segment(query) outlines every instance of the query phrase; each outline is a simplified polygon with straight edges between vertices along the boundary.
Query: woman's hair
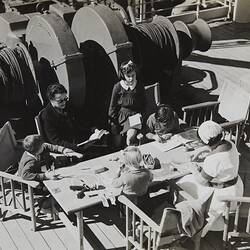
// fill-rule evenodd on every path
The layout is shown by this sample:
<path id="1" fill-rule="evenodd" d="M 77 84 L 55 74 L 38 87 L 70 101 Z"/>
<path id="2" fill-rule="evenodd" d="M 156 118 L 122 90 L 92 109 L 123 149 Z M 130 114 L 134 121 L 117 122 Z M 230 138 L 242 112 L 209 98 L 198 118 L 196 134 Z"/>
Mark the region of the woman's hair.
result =
<path id="1" fill-rule="evenodd" d="M 125 165 L 136 167 L 140 167 L 140 164 L 142 160 L 142 154 L 138 147 L 134 146 L 129 146 L 123 150 L 124 161 Z"/>
<path id="2" fill-rule="evenodd" d="M 223 136 L 222 131 L 223 131 L 221 126 L 217 123 L 213 121 L 204 121 L 200 126 L 198 130 L 198 136 L 202 141 L 203 143 L 207 145 L 212 146 L 221 140 Z"/>
<path id="3" fill-rule="evenodd" d="M 156 120 L 159 122 L 165 123 L 173 120 L 174 118 L 174 111 L 170 105 L 162 104 L 158 106 L 155 115 Z"/>
<path id="4" fill-rule="evenodd" d="M 53 100 L 54 99 L 56 94 L 62 94 L 66 93 L 67 95 L 67 91 L 66 89 L 63 85 L 58 83 L 58 84 L 49 85 L 47 89 L 47 96 L 49 100 Z"/>
<path id="5" fill-rule="evenodd" d="M 119 72 L 119 78 L 123 80 L 125 80 L 125 78 L 124 74 L 128 74 L 134 71 L 136 71 L 136 64 L 130 60 L 129 61 L 123 62 L 120 67 Z"/>
<path id="6" fill-rule="evenodd" d="M 39 135 L 29 135 L 25 137 L 23 141 L 23 146 L 25 150 L 32 154 L 34 154 L 39 151 L 40 147 L 42 146 L 44 142 L 41 136 Z"/>

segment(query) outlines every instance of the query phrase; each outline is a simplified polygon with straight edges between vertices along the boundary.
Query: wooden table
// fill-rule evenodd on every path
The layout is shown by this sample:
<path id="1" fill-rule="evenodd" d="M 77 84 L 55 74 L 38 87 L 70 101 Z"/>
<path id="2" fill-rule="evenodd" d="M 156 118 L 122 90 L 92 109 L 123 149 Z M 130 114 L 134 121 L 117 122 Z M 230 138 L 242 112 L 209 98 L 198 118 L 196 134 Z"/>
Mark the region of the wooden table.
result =
<path id="1" fill-rule="evenodd" d="M 59 217 L 76 239 L 78 241 L 79 249 L 83 249 L 83 210 L 88 207 L 102 202 L 99 195 L 91 197 L 86 196 L 81 199 L 77 199 L 77 191 L 73 191 L 68 187 L 71 185 L 81 184 L 81 180 L 88 184 L 96 182 L 106 188 L 102 192 L 108 192 L 114 195 L 119 195 L 120 190 L 111 187 L 111 182 L 115 172 L 117 172 L 120 165 L 118 161 L 112 161 L 117 157 L 121 158 L 121 152 L 118 152 L 90 160 L 82 162 L 70 167 L 56 169 L 56 172 L 65 178 L 58 180 L 52 180 L 44 181 L 45 186 L 46 186 L 51 194 L 59 204 L 66 214 L 75 213 L 77 218 L 77 226 L 74 227 L 65 214 L 59 212 Z M 154 176 L 154 180 L 161 181 L 174 179 L 188 174 L 186 170 L 180 171 L 175 171 L 169 167 L 172 162 L 185 162 L 190 161 L 190 158 L 182 145 L 167 152 L 162 152 L 155 146 L 155 142 L 151 143 L 145 144 L 140 146 L 141 153 L 149 153 L 160 161 L 161 165 L 161 169 L 152 170 Z M 107 168 L 107 171 L 99 174 L 94 174 L 91 169 L 97 166 L 103 166 Z"/>

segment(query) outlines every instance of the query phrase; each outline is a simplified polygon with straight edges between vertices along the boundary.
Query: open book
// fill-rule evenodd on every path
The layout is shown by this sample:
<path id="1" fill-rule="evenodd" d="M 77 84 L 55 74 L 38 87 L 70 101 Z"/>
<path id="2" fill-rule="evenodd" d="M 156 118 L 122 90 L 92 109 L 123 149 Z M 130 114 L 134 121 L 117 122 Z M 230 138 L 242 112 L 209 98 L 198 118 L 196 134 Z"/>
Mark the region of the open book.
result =
<path id="1" fill-rule="evenodd" d="M 76 145 L 79 147 L 84 145 L 91 144 L 100 139 L 102 139 L 100 138 L 104 135 L 106 135 L 110 133 L 106 130 L 102 129 L 101 130 L 95 129 L 95 132 L 90 136 L 88 140 L 85 141 L 78 144 Z"/>

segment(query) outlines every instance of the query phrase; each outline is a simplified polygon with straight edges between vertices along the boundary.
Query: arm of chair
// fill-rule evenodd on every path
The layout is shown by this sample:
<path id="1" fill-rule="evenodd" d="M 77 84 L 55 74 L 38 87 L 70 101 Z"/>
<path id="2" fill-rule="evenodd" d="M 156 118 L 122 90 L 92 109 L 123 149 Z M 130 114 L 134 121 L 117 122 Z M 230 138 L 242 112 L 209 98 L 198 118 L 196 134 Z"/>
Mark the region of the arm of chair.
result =
<path id="1" fill-rule="evenodd" d="M 37 188 L 39 186 L 39 182 L 35 181 L 28 181 L 24 180 L 20 177 L 15 175 L 10 174 L 0 171 L 0 177 L 6 178 L 17 182 L 27 184 L 29 186 L 34 187 L 32 188 Z"/>
<path id="2" fill-rule="evenodd" d="M 124 196 L 122 195 L 118 197 L 119 202 L 120 202 L 129 208 L 139 217 L 150 227 L 154 229 L 155 231 L 160 232 L 160 226 L 157 224 L 149 217 L 140 209 L 133 203 L 127 198 Z"/>
<path id="3" fill-rule="evenodd" d="M 225 122 L 220 124 L 222 128 L 226 129 L 227 128 L 232 128 L 240 124 L 245 122 L 245 119 L 239 119 L 241 120 L 237 120 L 229 122 Z"/>
<path id="4" fill-rule="evenodd" d="M 217 101 L 210 101 L 208 102 L 200 103 L 186 106 L 182 107 L 182 111 L 186 112 L 191 110 L 203 108 L 208 107 L 212 107 L 217 105 L 221 102 Z"/>
<path id="5" fill-rule="evenodd" d="M 218 199 L 223 202 L 239 202 L 246 203 L 250 203 L 250 197 L 242 197 L 226 196 L 219 196 Z"/>

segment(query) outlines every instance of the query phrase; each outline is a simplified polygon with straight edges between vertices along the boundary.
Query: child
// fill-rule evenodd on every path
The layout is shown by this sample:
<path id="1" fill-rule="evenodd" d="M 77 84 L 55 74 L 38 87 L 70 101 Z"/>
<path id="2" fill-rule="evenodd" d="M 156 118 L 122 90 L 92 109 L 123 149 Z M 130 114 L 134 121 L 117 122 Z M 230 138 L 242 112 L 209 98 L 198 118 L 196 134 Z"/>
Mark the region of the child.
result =
<path id="1" fill-rule="evenodd" d="M 178 116 L 170 106 L 165 104 L 163 104 L 158 106 L 156 113 L 151 114 L 148 119 L 147 122 L 147 131 L 146 135 L 147 139 L 152 140 L 158 141 L 159 142 L 163 142 L 170 138 L 172 134 L 179 133 L 180 131 Z"/>
<path id="2" fill-rule="evenodd" d="M 140 165 L 142 161 L 142 155 L 140 151 L 137 147 L 133 146 L 129 146 L 123 151 L 124 161 L 124 167 L 118 171 L 116 176 L 112 182 L 113 187 L 117 188 L 122 187 L 122 193 L 138 206 L 141 207 L 145 201 L 145 198 L 147 198 L 147 194 L 148 188 L 153 179 L 153 174 L 147 169 Z"/>
<path id="3" fill-rule="evenodd" d="M 143 115 L 145 106 L 145 92 L 143 84 L 137 80 L 136 73 L 136 69 L 135 65 L 132 61 L 121 63 L 120 72 L 120 76 L 121 80 L 115 84 L 113 90 L 109 110 L 109 115 L 111 123 L 112 128 L 122 135 L 126 133 L 126 142 L 127 146 L 135 144 L 137 139 L 136 136 L 138 132 L 138 129 L 130 127 L 128 121 L 129 117 L 139 113 L 139 114 Z"/>
<path id="4" fill-rule="evenodd" d="M 77 153 L 70 149 L 61 146 L 44 143 L 40 135 L 29 135 L 24 138 L 23 145 L 25 152 L 24 152 L 18 167 L 18 175 L 22 177 L 25 180 L 32 180 L 42 182 L 43 180 L 54 179 L 56 178 L 50 168 L 53 163 L 53 157 L 48 152 L 53 152 L 62 153 L 65 155 L 74 155 L 80 159 L 83 155 L 79 153 Z"/>

